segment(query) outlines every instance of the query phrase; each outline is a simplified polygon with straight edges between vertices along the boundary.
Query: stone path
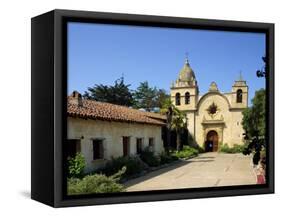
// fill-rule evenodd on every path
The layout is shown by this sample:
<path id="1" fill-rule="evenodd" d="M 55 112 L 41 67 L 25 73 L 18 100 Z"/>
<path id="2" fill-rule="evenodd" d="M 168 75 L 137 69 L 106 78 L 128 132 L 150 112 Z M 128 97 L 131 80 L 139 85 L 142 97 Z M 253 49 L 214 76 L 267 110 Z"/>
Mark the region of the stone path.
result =
<path id="1" fill-rule="evenodd" d="M 209 187 L 220 186 L 243 185 L 247 185 L 256 184 L 256 179 L 254 174 L 250 156 L 245 156 L 242 154 L 229 154 L 209 152 L 209 153 L 200 154 L 199 156 L 189 160 L 181 162 L 159 170 L 150 173 L 144 176 L 126 182 L 127 191 L 135 191 L 156 190 L 182 188 Z"/>

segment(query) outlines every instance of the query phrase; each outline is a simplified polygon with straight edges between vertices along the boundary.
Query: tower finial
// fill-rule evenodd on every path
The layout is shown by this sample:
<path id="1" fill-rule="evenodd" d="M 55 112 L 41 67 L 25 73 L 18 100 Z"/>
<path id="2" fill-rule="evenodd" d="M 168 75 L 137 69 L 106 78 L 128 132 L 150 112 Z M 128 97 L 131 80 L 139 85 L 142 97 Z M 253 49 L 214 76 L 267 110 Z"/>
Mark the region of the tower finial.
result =
<path id="1" fill-rule="evenodd" d="M 185 62 L 188 66 L 189 65 L 188 54 L 188 52 L 185 52 Z"/>
<path id="2" fill-rule="evenodd" d="M 239 76 L 239 81 L 243 81 L 242 72 L 240 69 Z"/>

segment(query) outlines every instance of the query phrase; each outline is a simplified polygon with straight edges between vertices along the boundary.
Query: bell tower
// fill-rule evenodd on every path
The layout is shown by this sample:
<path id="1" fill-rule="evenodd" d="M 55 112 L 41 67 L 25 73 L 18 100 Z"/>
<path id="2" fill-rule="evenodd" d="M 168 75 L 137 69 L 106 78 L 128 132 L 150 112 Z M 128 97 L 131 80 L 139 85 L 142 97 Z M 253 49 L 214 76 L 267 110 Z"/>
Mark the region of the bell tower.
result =
<path id="1" fill-rule="evenodd" d="M 196 124 L 195 119 L 196 115 L 195 115 L 197 107 L 198 99 L 199 92 L 196 78 L 194 72 L 189 63 L 188 59 L 186 58 L 184 65 L 180 71 L 178 77 L 176 81 L 172 83 L 170 90 L 171 90 L 171 100 L 174 105 L 181 111 L 185 113 L 187 122 L 186 125 L 188 129 L 189 134 L 193 139 L 188 141 L 194 143 L 196 138 L 195 135 Z"/>
<path id="2" fill-rule="evenodd" d="M 197 82 L 193 69 L 190 66 L 188 59 L 186 58 L 183 68 L 180 70 L 178 78 L 175 82 L 172 82 L 170 90 L 171 90 L 171 100 L 174 105 L 180 110 L 182 111 L 195 110 L 198 100 L 198 92 L 199 94 Z"/>
<path id="3" fill-rule="evenodd" d="M 232 108 L 247 108 L 248 106 L 248 86 L 242 76 L 242 75 L 241 71 L 240 74 L 239 79 L 235 81 L 232 87 L 231 98 L 231 104 Z"/>

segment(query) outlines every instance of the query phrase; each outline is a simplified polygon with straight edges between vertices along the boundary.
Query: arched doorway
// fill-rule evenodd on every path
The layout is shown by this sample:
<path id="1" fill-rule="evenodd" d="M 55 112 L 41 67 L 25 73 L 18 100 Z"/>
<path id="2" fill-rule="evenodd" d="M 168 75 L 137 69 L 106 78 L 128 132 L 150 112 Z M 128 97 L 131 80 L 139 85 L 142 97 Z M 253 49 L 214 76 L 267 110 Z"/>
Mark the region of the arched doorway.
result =
<path id="1" fill-rule="evenodd" d="M 216 131 L 212 130 L 210 131 L 209 131 L 206 137 L 205 147 L 205 151 L 209 152 L 213 152 L 218 151 L 218 135 Z"/>

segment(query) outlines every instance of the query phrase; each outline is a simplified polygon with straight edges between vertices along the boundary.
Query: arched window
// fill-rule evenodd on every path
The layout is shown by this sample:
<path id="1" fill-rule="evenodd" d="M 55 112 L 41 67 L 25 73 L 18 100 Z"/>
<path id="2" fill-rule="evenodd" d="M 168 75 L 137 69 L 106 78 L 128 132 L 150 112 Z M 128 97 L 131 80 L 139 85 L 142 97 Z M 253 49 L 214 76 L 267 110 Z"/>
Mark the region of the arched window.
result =
<path id="1" fill-rule="evenodd" d="M 190 94 L 191 93 L 187 92 L 185 94 L 185 104 L 190 104 Z"/>
<path id="2" fill-rule="evenodd" d="M 180 96 L 181 98 L 180 93 L 176 93 L 175 97 L 176 99 L 176 105 L 180 105 Z"/>
<path id="3" fill-rule="evenodd" d="M 242 97 L 243 99 L 242 90 L 240 89 L 238 89 L 236 93 L 236 102 L 238 103 L 242 103 Z"/>

